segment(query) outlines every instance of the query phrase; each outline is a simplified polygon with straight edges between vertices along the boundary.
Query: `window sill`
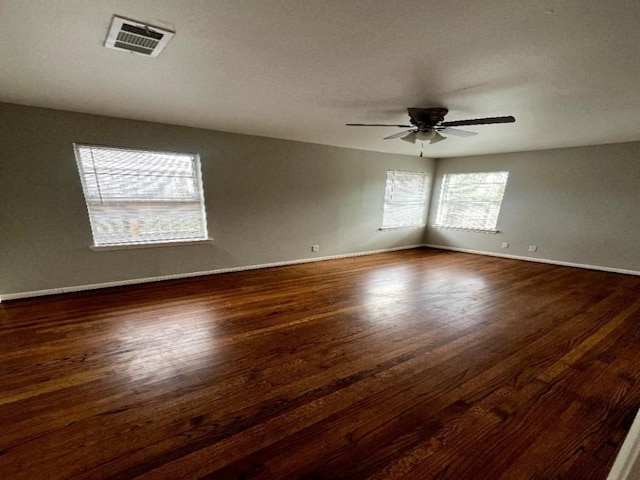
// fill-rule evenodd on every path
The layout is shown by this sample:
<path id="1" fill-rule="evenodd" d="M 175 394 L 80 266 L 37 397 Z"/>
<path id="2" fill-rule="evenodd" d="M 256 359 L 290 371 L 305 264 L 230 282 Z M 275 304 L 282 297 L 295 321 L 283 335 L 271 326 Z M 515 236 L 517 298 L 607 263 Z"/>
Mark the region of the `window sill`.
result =
<path id="1" fill-rule="evenodd" d="M 427 225 L 415 225 L 411 226 L 393 227 L 381 227 L 377 229 L 381 231 L 393 230 L 397 230 L 416 229 L 420 229 L 425 227 Z"/>
<path id="2" fill-rule="evenodd" d="M 207 239 L 195 240 L 173 241 L 148 243 L 108 245 L 100 246 L 91 246 L 90 249 L 94 251 L 105 251 L 116 250 L 133 249 L 150 248 L 161 247 L 184 246 L 204 244 L 209 244 L 213 243 L 213 238 L 209 238 Z"/>
<path id="3" fill-rule="evenodd" d="M 500 232 L 499 230 L 491 229 L 475 229 L 469 228 L 455 227 L 439 225 L 432 225 L 433 228 L 451 230 L 467 232 L 478 233 L 492 234 L 496 234 Z"/>

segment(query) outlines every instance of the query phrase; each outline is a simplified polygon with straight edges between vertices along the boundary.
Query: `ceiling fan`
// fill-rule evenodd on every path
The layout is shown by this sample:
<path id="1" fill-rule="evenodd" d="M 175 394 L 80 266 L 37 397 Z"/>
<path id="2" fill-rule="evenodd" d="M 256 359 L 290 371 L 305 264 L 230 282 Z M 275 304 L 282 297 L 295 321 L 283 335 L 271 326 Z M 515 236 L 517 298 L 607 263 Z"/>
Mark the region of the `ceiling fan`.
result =
<path id="1" fill-rule="evenodd" d="M 428 141 L 433 144 L 446 139 L 441 133 L 453 136 L 464 137 L 469 137 L 477 135 L 477 133 L 450 127 L 477 125 L 507 123 L 516 122 L 513 116 L 492 117 L 453 121 L 444 122 L 444 117 L 448 113 L 448 109 L 444 108 L 407 108 L 410 120 L 410 125 L 390 124 L 373 124 L 351 123 L 345 125 L 350 126 L 376 126 L 409 128 L 409 129 L 386 137 L 383 139 L 392 139 L 399 138 L 405 141 L 412 143 Z"/>

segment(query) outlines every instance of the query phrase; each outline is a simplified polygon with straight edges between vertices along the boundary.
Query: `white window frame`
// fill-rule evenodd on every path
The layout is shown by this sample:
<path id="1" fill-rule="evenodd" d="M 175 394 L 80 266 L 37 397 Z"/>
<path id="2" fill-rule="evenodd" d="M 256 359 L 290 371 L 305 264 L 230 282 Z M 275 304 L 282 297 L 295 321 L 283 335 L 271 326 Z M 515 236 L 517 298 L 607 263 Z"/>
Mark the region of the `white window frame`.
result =
<path id="1" fill-rule="evenodd" d="M 406 229 L 413 228 L 423 228 L 426 224 L 426 213 L 428 190 L 429 187 L 427 174 L 423 172 L 418 172 L 394 170 L 387 171 L 385 187 L 385 196 L 383 206 L 383 220 L 380 230 Z M 407 192 L 406 189 L 402 189 L 402 182 L 412 178 L 421 181 L 420 188 L 413 192 Z M 403 221 L 403 215 L 408 211 L 413 217 L 412 221 Z"/>
<path id="2" fill-rule="evenodd" d="M 498 233 L 497 226 L 509 175 L 509 171 L 494 171 L 490 172 L 471 172 L 443 174 L 435 222 L 432 226 L 438 228 L 450 229 L 483 233 Z M 465 178 L 472 178 L 482 175 L 486 175 L 486 181 L 471 183 L 467 185 L 475 185 L 479 188 L 486 186 L 495 186 L 495 190 L 499 195 L 499 199 L 475 200 L 470 200 L 457 195 L 454 188 L 450 189 L 451 185 L 463 185 Z M 449 211 L 453 205 L 464 207 L 464 203 L 472 207 L 483 203 L 488 208 L 486 217 L 456 219 Z M 503 180 L 489 183 L 488 175 L 497 175 L 503 176 Z M 473 224 L 484 223 L 482 228 Z"/>
<path id="3" fill-rule="evenodd" d="M 94 243 L 90 248 L 94 250 L 109 250 L 186 245 L 213 241 L 208 234 L 200 165 L 200 156 L 194 153 L 174 152 L 75 143 L 74 149 L 86 204 Z M 109 160 L 115 161 L 117 155 L 128 154 L 136 156 L 138 161 L 144 161 L 147 153 L 149 161 L 153 161 L 153 156 L 175 157 L 175 161 L 185 162 L 186 158 L 192 160 L 188 176 L 162 172 L 145 175 L 144 170 L 132 169 L 128 173 L 126 163 L 118 165 L 117 173 L 108 172 L 106 164 L 98 165 L 94 159 L 94 154 L 108 155 L 109 150 L 114 152 L 114 158 Z M 176 209 L 185 212 L 198 228 L 191 230 L 184 230 L 184 223 L 175 230 L 161 228 L 155 232 L 138 232 L 138 228 L 131 228 L 123 219 L 131 219 L 137 224 L 149 227 L 150 218 L 158 212 L 153 224 L 156 229 L 160 225 L 174 224 L 185 218 L 175 215 Z M 125 233 L 111 234 L 105 233 L 104 220 L 116 222 L 121 221 Z M 121 183 L 130 175 L 133 182 L 140 182 L 143 176 L 147 192 L 136 189 L 133 183 Z M 172 181 L 190 185 L 180 193 L 180 184 L 167 187 L 167 183 Z M 154 177 L 158 178 L 157 186 L 165 189 L 154 195 Z M 118 190 L 117 182 L 108 176 L 117 176 L 124 190 Z M 125 194 L 132 195 L 132 191 L 135 198 L 125 198 Z M 105 176 L 101 182 L 100 175 Z M 100 195 L 96 198 L 96 190 Z"/>

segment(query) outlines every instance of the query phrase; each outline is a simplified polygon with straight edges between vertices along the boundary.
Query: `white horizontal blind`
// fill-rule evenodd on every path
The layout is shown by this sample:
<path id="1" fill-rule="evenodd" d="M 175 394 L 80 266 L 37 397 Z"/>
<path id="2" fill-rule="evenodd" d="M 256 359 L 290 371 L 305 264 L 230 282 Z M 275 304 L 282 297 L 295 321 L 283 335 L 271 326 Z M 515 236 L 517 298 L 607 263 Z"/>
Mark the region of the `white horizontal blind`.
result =
<path id="1" fill-rule="evenodd" d="M 418 227 L 425 225 L 425 211 L 427 188 L 427 183 L 426 174 L 418 172 L 394 171 L 387 171 L 382 228 L 395 228 Z"/>
<path id="2" fill-rule="evenodd" d="M 75 145 L 76 156 L 90 218 L 95 246 L 105 246 L 207 239 L 207 232 L 198 156 L 193 154 L 171 153 L 81 145 Z"/>
<path id="3" fill-rule="evenodd" d="M 477 230 L 495 230 L 508 177 L 508 172 L 480 172 L 482 173 L 444 174 L 438 208 L 436 222 L 436 226 Z"/>

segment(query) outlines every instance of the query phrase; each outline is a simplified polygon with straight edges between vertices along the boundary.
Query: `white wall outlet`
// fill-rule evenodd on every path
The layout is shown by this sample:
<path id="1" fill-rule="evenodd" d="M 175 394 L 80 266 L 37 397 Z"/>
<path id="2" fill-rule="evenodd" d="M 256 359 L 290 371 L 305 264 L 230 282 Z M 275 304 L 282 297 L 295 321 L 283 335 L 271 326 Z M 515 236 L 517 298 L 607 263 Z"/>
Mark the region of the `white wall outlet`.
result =
<path id="1" fill-rule="evenodd" d="M 504 249 L 509 248 L 509 243 L 507 242 L 502 242 L 500 247 Z"/>
<path id="2" fill-rule="evenodd" d="M 311 251 L 314 252 L 319 252 L 319 245 L 312 245 L 311 247 Z"/>
<path id="3" fill-rule="evenodd" d="M 536 252 L 537 250 L 537 246 L 533 245 L 531 245 L 528 247 L 528 251 L 531 252 Z"/>

